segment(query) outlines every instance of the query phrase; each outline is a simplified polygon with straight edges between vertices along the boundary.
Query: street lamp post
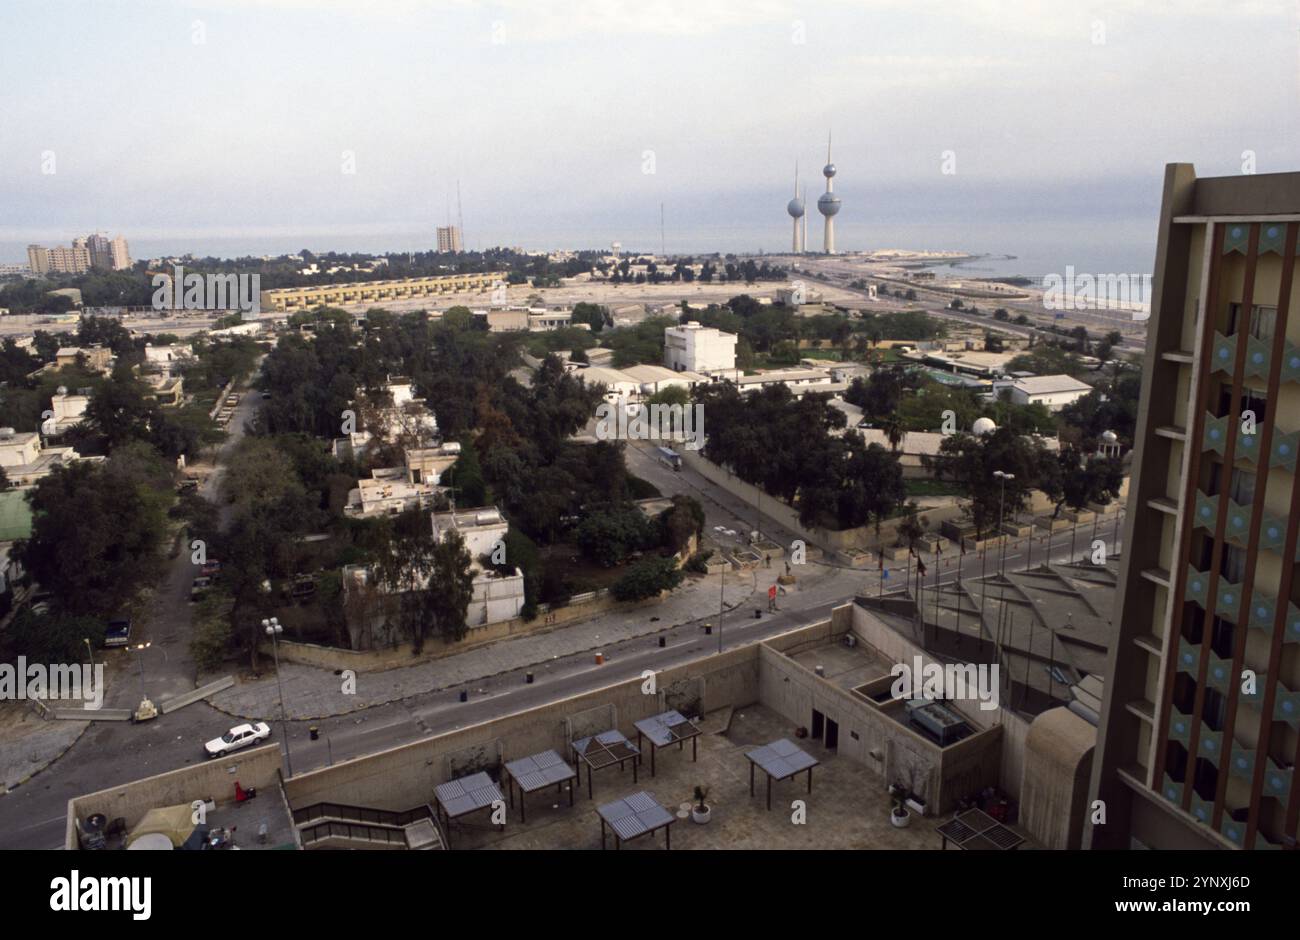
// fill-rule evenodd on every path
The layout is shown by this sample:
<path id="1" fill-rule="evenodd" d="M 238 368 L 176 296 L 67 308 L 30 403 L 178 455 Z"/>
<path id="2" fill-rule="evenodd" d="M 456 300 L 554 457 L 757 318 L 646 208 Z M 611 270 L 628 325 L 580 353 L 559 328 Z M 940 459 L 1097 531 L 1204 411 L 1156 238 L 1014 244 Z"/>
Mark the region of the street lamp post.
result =
<path id="1" fill-rule="evenodd" d="M 1005 550 L 1006 546 L 1005 535 L 1001 531 L 1004 520 L 1005 496 L 1005 486 L 1007 481 L 1016 479 L 1014 474 L 1004 472 L 996 469 L 992 475 L 1000 481 L 1001 485 L 998 528 L 1000 537 L 1003 539 L 1000 566 L 1000 575 L 1005 575 Z"/>
<path id="2" fill-rule="evenodd" d="M 999 534 L 1002 539 L 1002 548 L 999 565 L 999 607 L 998 618 L 1000 626 L 1006 613 L 1005 600 L 1005 589 L 1006 585 L 1005 572 L 1006 536 L 1001 531 L 1004 521 L 1005 495 L 1005 486 L 1007 481 L 1015 479 L 1014 474 L 1004 472 L 996 469 L 992 475 L 1000 480 L 1001 486 L 999 513 Z"/>
<path id="3" fill-rule="evenodd" d="M 272 638 L 281 713 L 281 728 L 288 776 L 292 777 L 292 768 L 289 741 L 287 734 L 286 715 L 278 656 L 278 635 L 284 631 L 277 618 L 273 617 L 262 621 L 266 634 Z"/>
<path id="4" fill-rule="evenodd" d="M 146 721 L 157 717 L 158 712 L 153 703 L 149 700 L 146 689 L 143 662 L 143 651 L 151 647 L 151 642 L 144 642 L 131 647 L 137 654 L 137 661 L 141 686 L 142 699 L 140 704 L 133 716 L 134 721 Z"/>
<path id="5" fill-rule="evenodd" d="M 82 638 L 87 648 L 91 666 L 93 671 L 95 664 L 92 645 L 89 638 Z"/>
<path id="6" fill-rule="evenodd" d="M 725 608 L 725 571 L 727 566 L 725 556 L 723 558 L 724 565 L 721 573 L 720 586 L 720 602 L 718 624 L 718 652 L 722 654 L 723 648 L 722 629 L 723 625 L 722 621 Z"/>
<path id="7" fill-rule="evenodd" d="M 147 693 L 145 687 L 145 677 L 143 665 L 143 651 L 151 646 L 151 642 L 147 642 L 135 645 L 134 649 L 137 653 L 138 670 L 141 684 L 142 698 L 142 704 L 147 703 L 148 699 Z"/>

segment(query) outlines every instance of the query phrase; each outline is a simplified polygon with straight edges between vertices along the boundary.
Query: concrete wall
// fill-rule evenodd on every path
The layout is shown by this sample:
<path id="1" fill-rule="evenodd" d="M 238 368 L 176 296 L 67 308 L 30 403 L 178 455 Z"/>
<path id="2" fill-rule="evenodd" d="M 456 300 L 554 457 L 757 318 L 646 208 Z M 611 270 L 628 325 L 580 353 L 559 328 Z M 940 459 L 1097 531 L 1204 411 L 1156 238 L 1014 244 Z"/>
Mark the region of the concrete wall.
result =
<path id="1" fill-rule="evenodd" d="M 281 763 L 280 744 L 272 743 L 245 752 L 183 768 L 82 796 L 69 800 L 65 848 L 78 849 L 76 821 L 100 812 L 110 820 L 123 816 L 129 830 L 151 809 L 205 799 L 223 805 L 233 801 L 235 780 L 246 788 L 253 787 L 262 792 L 258 796 L 278 800 Z"/>
<path id="2" fill-rule="evenodd" d="M 619 730 L 635 738 L 634 721 L 663 711 L 661 693 L 678 681 L 702 680 L 704 710 L 708 711 L 727 706 L 744 706 L 758 699 L 759 648 L 749 646 L 657 674 L 657 693 L 649 696 L 642 691 L 643 680 L 635 678 L 539 707 L 293 777 L 284 784 L 291 806 L 301 807 L 325 800 L 399 811 L 431 801 L 434 787 L 450 778 L 448 758 L 476 747 L 507 761 L 548 749 L 568 755 L 567 719 L 589 710 L 610 707 Z"/>
<path id="3" fill-rule="evenodd" d="M 844 605 L 833 612 L 832 621 L 773 638 L 763 645 L 760 675 L 760 701 L 798 725 L 808 725 L 814 708 L 839 724 L 838 753 L 875 772 L 882 789 L 895 782 L 914 786 L 923 794 L 929 813 L 946 812 L 960 799 L 999 781 L 1001 730 L 995 727 L 983 729 L 975 725 L 975 735 L 942 749 L 896 720 L 888 711 L 901 705 L 880 706 L 857 693 L 836 686 L 789 657 L 805 649 L 836 641 L 854 626 L 859 609 L 854 605 Z"/>
<path id="4" fill-rule="evenodd" d="M 279 639 L 280 660 L 329 669 L 348 669 L 371 672 L 407 666 L 456 654 L 507 638 L 542 632 L 589 619 L 610 611 L 630 610 L 659 603 L 658 597 L 636 602 L 618 602 L 607 594 L 599 594 L 552 610 L 542 607 L 538 616 L 529 622 L 518 617 L 472 628 L 461 643 L 449 643 L 437 637 L 428 638 L 420 655 L 414 655 L 409 641 L 373 650 L 353 650 Z M 265 643 L 260 650 L 270 656 L 270 643 Z"/>
<path id="5" fill-rule="evenodd" d="M 1080 849 L 1087 808 L 1087 794 L 1097 730 L 1082 718 L 1064 708 L 1055 708 L 1041 713 L 1035 720 L 1025 743 L 1023 795 L 1021 802 L 1021 822 L 1045 847 L 1055 849 Z"/>
<path id="6" fill-rule="evenodd" d="M 682 455 L 684 464 L 743 501 L 783 527 L 795 533 L 809 543 L 830 551 L 843 551 L 859 547 L 893 544 L 897 537 L 897 527 L 903 521 L 902 517 L 882 523 L 878 537 L 874 525 L 841 530 L 834 530 L 804 526 L 793 508 L 703 457 L 697 452 L 683 450 Z M 950 506 L 925 507 L 921 512 L 927 519 L 929 529 L 935 529 L 945 519 L 957 517 L 961 512 L 955 502 Z"/>
<path id="7" fill-rule="evenodd" d="M 975 708 L 963 709 L 963 714 L 976 726 L 982 729 L 1000 727 L 1001 742 L 996 783 L 1005 793 L 1020 800 L 1024 757 L 1024 742 L 1030 725 L 1020 716 L 1005 709 L 986 711 Z M 913 663 L 915 657 L 920 656 L 923 663 L 940 662 L 907 637 L 887 625 L 869 611 L 854 604 L 851 610 L 854 633 L 865 643 L 891 662 Z"/>

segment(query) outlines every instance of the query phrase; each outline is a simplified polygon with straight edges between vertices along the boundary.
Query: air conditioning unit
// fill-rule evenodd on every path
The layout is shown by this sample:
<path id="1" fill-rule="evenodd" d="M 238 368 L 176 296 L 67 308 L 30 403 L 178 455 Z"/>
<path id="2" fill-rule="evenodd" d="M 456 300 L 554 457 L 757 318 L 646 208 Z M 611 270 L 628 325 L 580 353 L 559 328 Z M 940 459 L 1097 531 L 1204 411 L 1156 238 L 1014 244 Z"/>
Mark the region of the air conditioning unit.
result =
<path id="1" fill-rule="evenodd" d="M 846 647 L 851 649 L 856 647 L 858 640 L 855 634 L 850 632 L 844 635 L 843 642 Z"/>

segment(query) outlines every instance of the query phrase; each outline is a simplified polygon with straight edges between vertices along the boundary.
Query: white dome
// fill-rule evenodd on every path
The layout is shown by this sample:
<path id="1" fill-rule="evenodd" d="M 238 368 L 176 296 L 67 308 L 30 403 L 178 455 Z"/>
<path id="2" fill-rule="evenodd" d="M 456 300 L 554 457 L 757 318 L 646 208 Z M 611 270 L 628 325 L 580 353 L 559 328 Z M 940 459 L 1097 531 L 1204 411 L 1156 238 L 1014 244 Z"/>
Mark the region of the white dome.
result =
<path id="1" fill-rule="evenodd" d="M 987 417 L 980 417 L 972 424 L 972 432 L 977 435 L 983 436 L 993 432 L 996 428 L 995 422 L 991 419 Z"/>
<path id="2" fill-rule="evenodd" d="M 1116 443 L 1118 439 L 1116 433 L 1110 430 L 1106 430 L 1101 435 L 1101 439 L 1103 443 L 1110 444 Z"/>

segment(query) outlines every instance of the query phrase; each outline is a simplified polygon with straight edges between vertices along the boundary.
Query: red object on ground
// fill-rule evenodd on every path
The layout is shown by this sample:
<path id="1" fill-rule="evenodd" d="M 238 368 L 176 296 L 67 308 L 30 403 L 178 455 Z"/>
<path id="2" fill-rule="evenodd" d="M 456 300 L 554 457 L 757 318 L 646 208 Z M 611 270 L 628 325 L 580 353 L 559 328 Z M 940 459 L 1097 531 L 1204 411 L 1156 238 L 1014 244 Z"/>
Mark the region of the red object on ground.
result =
<path id="1" fill-rule="evenodd" d="M 243 789 L 237 780 L 235 783 L 235 799 L 238 804 L 248 799 L 247 792 Z"/>

